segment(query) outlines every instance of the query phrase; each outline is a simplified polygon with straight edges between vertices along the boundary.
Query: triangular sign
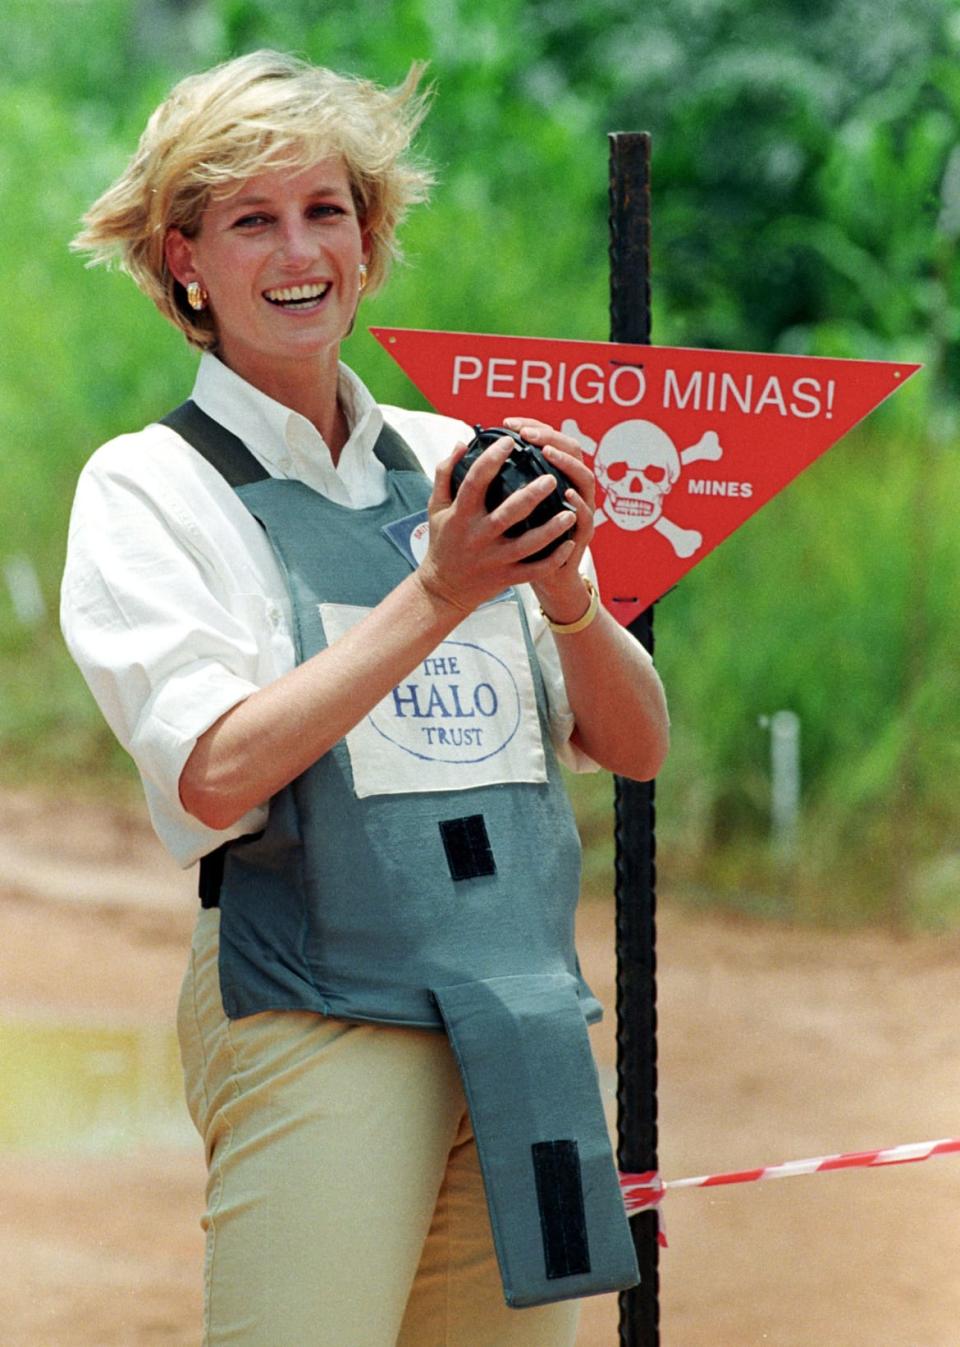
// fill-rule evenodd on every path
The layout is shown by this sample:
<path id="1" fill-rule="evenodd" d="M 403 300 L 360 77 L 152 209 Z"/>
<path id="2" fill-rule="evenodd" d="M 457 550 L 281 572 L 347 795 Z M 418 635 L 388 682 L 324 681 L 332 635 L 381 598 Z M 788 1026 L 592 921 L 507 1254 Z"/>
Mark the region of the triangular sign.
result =
<path id="1" fill-rule="evenodd" d="M 625 626 L 921 367 L 913 364 L 372 327 L 372 333 L 438 411 L 472 424 L 499 425 L 505 416 L 526 414 L 577 436 L 597 477 L 596 528 L 591 546 L 606 605 Z"/>

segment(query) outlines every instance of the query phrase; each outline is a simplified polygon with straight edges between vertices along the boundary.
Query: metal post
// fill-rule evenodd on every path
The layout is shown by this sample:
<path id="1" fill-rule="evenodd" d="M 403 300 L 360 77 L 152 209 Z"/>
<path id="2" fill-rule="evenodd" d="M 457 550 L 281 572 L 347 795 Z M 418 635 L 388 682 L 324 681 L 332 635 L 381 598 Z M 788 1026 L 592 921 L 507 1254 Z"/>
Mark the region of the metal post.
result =
<path id="1" fill-rule="evenodd" d="M 658 1170 L 657 1104 L 654 785 L 617 777 L 615 782 L 616 814 L 616 885 L 618 1165 L 623 1172 Z M 611 341 L 649 344 L 651 336 L 649 247 L 650 229 L 650 137 L 648 133 L 613 133 L 610 137 L 610 301 Z M 659 1347 L 658 1217 L 652 1210 L 633 1217 L 631 1222 L 641 1277 L 641 1286 L 620 1295 L 620 1347 Z M 653 608 L 642 613 L 629 627 L 631 634 L 653 652 Z"/>

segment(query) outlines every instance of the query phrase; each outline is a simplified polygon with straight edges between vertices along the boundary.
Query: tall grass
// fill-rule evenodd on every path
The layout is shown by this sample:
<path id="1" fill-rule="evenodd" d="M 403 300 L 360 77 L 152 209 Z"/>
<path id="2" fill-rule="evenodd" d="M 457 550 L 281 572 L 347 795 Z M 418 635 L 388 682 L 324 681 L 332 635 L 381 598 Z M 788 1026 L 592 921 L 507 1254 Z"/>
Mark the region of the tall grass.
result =
<path id="1" fill-rule="evenodd" d="M 960 919 L 960 835 L 955 789 L 960 775 L 960 621 L 956 599 L 960 582 L 960 546 L 954 522 L 960 483 L 960 459 L 954 450 L 883 433 L 883 424 L 862 429 L 816 465 L 685 578 L 656 608 L 657 660 L 672 702 L 673 747 L 658 787 L 659 860 L 668 885 L 695 898 L 702 891 L 739 906 L 802 918 L 940 924 Z M 780 708 L 795 711 L 801 724 L 803 793 L 798 842 L 792 859 L 786 862 L 772 842 L 769 736 L 761 721 Z M 575 783 L 582 810 L 601 848 L 606 830 L 607 784 Z"/>

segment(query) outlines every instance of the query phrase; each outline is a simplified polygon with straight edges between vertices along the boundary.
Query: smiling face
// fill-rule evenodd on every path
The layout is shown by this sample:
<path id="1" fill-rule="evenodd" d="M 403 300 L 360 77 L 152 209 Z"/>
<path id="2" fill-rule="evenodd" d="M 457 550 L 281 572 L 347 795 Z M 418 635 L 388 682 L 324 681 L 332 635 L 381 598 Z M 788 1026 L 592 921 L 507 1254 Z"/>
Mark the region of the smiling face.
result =
<path id="1" fill-rule="evenodd" d="M 320 372 L 335 378 L 340 343 L 351 327 L 358 300 L 360 271 L 366 249 L 345 166 L 339 157 L 330 157 L 301 170 L 280 168 L 243 181 L 229 197 L 213 200 L 204 211 L 199 231 L 189 238 L 173 227 L 168 233 L 165 252 L 170 269 L 183 286 L 197 280 L 207 292 L 217 331 L 219 356 L 234 371 L 273 397 L 288 387 L 295 371 L 315 379 Z"/>

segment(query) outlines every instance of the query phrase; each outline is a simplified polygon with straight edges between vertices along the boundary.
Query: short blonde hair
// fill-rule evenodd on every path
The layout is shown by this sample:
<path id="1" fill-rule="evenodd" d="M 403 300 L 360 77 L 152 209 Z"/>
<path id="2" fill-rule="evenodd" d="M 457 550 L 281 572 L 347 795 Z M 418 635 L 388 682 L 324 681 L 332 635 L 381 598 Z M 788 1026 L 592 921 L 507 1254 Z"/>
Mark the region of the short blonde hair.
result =
<path id="1" fill-rule="evenodd" d="M 89 209 L 71 248 L 92 254 L 90 265 L 119 259 L 123 269 L 193 344 L 207 350 L 217 344 L 216 326 L 208 309 L 197 313 L 187 305 L 185 291 L 166 266 L 165 239 L 171 226 L 194 236 L 210 199 L 229 195 L 243 180 L 276 168 L 300 169 L 331 155 L 339 155 L 345 163 L 359 219 L 370 244 L 368 294 L 385 281 L 391 260 L 399 254 L 395 230 L 409 206 L 426 198 L 433 178 L 426 167 L 412 158 L 409 145 L 425 113 L 431 91 L 418 91 L 424 65 L 413 64 L 404 82 L 393 90 L 317 66 L 292 55 L 262 49 L 182 80 L 154 112 L 125 171 Z"/>

